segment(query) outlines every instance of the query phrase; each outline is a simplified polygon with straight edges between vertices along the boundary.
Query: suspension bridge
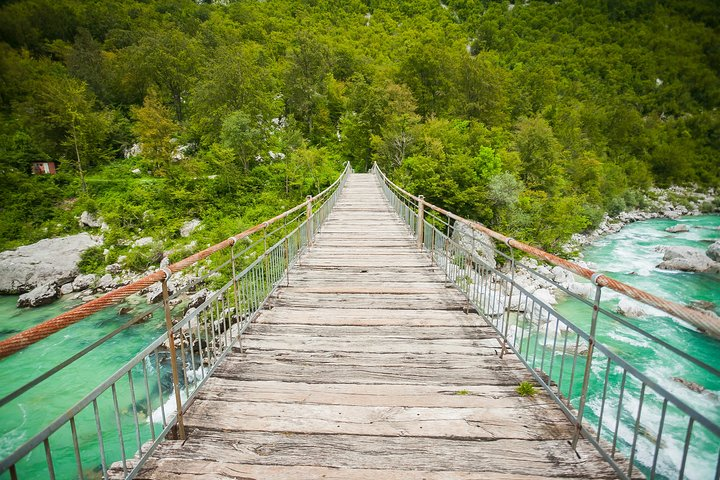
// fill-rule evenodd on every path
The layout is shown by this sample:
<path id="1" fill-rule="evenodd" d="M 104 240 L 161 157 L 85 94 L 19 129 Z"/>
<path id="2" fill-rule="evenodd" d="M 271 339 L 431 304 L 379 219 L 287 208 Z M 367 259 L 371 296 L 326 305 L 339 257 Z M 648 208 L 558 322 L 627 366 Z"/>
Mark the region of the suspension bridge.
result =
<path id="1" fill-rule="evenodd" d="M 634 298 L 713 332 L 714 317 L 663 300 L 496 233 L 429 204 L 397 187 L 376 168 L 369 174 L 353 174 L 349 168 L 330 188 L 283 214 L 111 294 L 0 345 L 0 354 L 7 354 L 161 281 L 165 298 L 159 307 L 168 331 L 52 423 L 0 462 L 0 477 L 22 478 L 21 467 L 39 449 L 32 462 L 43 465 L 49 478 L 86 478 L 89 464 L 103 478 L 327 478 L 360 479 L 383 478 L 468 479 L 503 478 L 681 478 L 707 458 L 717 479 L 719 470 L 720 425 L 641 368 L 601 343 L 598 324 L 616 323 L 618 328 L 639 329 L 601 304 L 603 288 Z M 567 318 L 516 281 L 515 272 L 523 269 L 562 290 L 562 286 L 515 260 L 521 250 L 590 280 L 595 294 L 588 298 L 565 292 L 588 309 L 582 321 Z M 230 279 L 196 308 L 182 313 L 171 306 L 168 284 L 173 274 L 214 255 L 224 255 L 217 268 L 198 279 L 199 284 L 223 271 Z M 488 264 L 477 255 L 474 235 L 470 248 L 452 232 L 459 221 L 501 240 L 495 253 L 508 268 Z M 717 376 L 717 368 L 643 331 L 671 357 Z M 29 382 L 11 397 L 0 400 L 0 408 L 47 379 L 52 373 Z M 89 411 L 91 440 L 84 445 L 77 418 Z M 72 459 L 63 474 L 58 474 L 57 444 Z M 516 389 L 524 381 L 538 386 L 535 395 L 521 396 Z M 668 430 L 683 427 L 684 443 L 670 443 Z M 58 432 L 70 423 L 71 432 L 61 439 Z M 121 329 L 138 323 L 140 314 Z"/>

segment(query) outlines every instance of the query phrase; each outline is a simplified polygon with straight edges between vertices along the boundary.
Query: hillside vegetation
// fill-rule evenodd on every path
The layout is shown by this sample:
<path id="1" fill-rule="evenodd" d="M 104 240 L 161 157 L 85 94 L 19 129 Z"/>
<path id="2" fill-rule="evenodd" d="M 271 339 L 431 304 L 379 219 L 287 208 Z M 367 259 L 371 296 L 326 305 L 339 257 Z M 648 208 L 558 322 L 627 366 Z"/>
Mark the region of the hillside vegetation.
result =
<path id="1" fill-rule="evenodd" d="M 0 12 L 0 90 L 0 250 L 79 230 L 77 218 L 84 210 L 101 215 L 107 223 L 106 246 L 122 245 L 134 237 L 150 236 L 180 247 L 179 227 L 190 218 L 201 218 L 204 228 L 194 236 L 201 246 L 224 238 L 289 207 L 331 182 L 347 160 L 360 172 L 376 162 L 401 184 L 432 202 L 530 243 L 555 251 L 573 233 L 597 225 L 605 211 L 614 213 L 639 205 L 644 190 L 653 185 L 694 184 L 704 187 L 720 185 L 720 34 L 720 4 L 712 0 L 612 0 L 509 3 L 484 0 L 346 0 L 340 1 L 256 0 L 204 3 L 187 0 L 29 0 L 4 2 Z M 58 175 L 31 175 L 32 161 L 57 161 Z M 125 151 L 141 143 L 142 153 L 126 158 Z"/>

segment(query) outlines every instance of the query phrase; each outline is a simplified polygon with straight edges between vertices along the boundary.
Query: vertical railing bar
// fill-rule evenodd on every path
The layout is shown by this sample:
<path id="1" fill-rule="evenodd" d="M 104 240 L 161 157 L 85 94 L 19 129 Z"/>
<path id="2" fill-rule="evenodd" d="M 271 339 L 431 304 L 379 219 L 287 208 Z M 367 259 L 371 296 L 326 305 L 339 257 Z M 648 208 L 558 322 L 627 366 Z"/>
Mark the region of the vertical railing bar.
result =
<path id="1" fill-rule="evenodd" d="M 548 325 L 549 327 L 550 318 L 551 314 L 549 309 L 547 312 L 547 319 L 545 329 L 545 336 L 543 341 L 541 361 L 540 370 L 544 372 L 544 362 L 547 350 L 547 343 L 549 330 Z M 557 326 L 559 320 L 555 316 L 555 322 Z"/>
<path id="2" fill-rule="evenodd" d="M 135 429 L 137 445 L 137 449 L 140 455 L 143 456 L 140 428 L 139 424 L 135 393 L 134 388 L 134 384 L 132 376 L 132 369 L 128 369 L 128 379 L 131 398 L 132 407 L 133 411 L 133 417 Z"/>
<path id="3" fill-rule="evenodd" d="M 162 422 L 163 429 L 167 424 L 164 407 L 164 400 L 162 386 L 160 369 L 159 354 L 158 350 L 154 350 L 156 376 L 158 388 Z M 173 341 L 170 338 L 169 341 Z"/>
<path id="4" fill-rule="evenodd" d="M 567 342 L 568 342 L 569 332 L 566 332 L 564 339 L 563 350 L 561 357 L 561 364 L 558 381 L 558 393 L 562 396 L 562 388 L 563 378 L 564 366 L 566 362 Z"/>
<path id="5" fill-rule="evenodd" d="M 656 471 L 658 457 L 659 453 L 662 443 L 662 437 L 668 401 L 665 397 L 663 404 L 658 430 L 658 434 L 656 438 L 654 455 L 653 456 L 653 461 L 650 474 L 650 480 L 654 480 Z"/>
<path id="6" fill-rule="evenodd" d="M 577 359 L 579 355 L 579 346 L 580 336 L 576 334 L 576 342 L 573 357 L 573 364 L 572 368 L 568 391 L 567 401 L 567 405 L 570 406 L 571 402 L 572 391 L 574 386 L 574 380 L 577 362 Z"/>
<path id="7" fill-rule="evenodd" d="M 600 412 L 598 418 L 598 426 L 596 436 L 596 441 L 599 441 L 603 424 L 602 421 L 604 414 L 609 378 L 609 374 L 611 362 L 611 358 L 608 358 L 607 361 L 603 386 L 603 392 L 602 396 Z"/>
<path id="8" fill-rule="evenodd" d="M 681 465 L 678 478 L 683 480 L 688 455 L 689 447 L 691 440 L 692 433 L 694 422 L 694 418 L 690 417 L 689 419 L 686 437 L 685 436 L 685 440 Z"/>
<path id="9" fill-rule="evenodd" d="M 123 434 L 122 429 L 122 424 L 120 416 L 119 407 L 117 397 L 117 392 L 116 385 L 114 382 L 111 386 L 111 391 L 112 393 L 114 410 L 116 422 L 116 426 L 118 430 L 118 435 L 123 472 L 127 475 L 127 469 L 126 454 L 125 450 Z"/>
<path id="10" fill-rule="evenodd" d="M 538 319 L 536 332 L 534 344 L 535 347 L 533 351 L 533 356 L 532 365 L 534 369 L 536 366 L 537 351 L 539 347 L 539 335 L 540 325 L 542 320 L 542 316 L 540 314 L 538 318 Z M 543 308 L 541 305 L 540 310 L 542 313 Z M 529 349 L 528 351 L 528 358 L 529 356 Z"/>
<path id="11" fill-rule="evenodd" d="M 635 454 L 637 443 L 638 432 L 640 427 L 640 423 L 642 412 L 643 407 L 646 384 L 642 383 L 639 400 L 638 412 L 636 420 L 634 429 L 632 446 L 630 451 L 630 455 L 628 471 L 628 477 L 632 479 L 632 473 L 634 464 Z"/>
<path id="12" fill-rule="evenodd" d="M 53 480 L 55 479 L 55 474 L 51 451 L 49 440 L 49 437 L 44 439 L 44 446 L 46 458 L 46 463 L 48 468 L 49 478 Z"/>
<path id="13" fill-rule="evenodd" d="M 75 458 L 77 470 L 78 480 L 84 480 L 82 461 L 79 448 L 78 438 L 76 425 L 75 421 L 75 417 L 71 417 L 69 421 L 70 425 L 73 444 L 73 450 Z"/>
<path id="14" fill-rule="evenodd" d="M 554 333 L 552 350 L 550 358 L 550 363 L 548 371 L 548 377 L 552 383 L 552 376 L 554 364 L 554 359 L 556 355 L 557 338 L 559 331 L 560 319 L 556 317 L 555 325 L 555 329 Z"/>
<path id="15" fill-rule="evenodd" d="M 94 414 L 96 423 L 96 431 L 98 438 L 98 444 L 101 461 L 101 466 L 104 478 L 107 479 L 108 478 L 106 460 L 105 456 L 104 443 L 101 425 L 98 408 L 97 399 L 94 399 L 92 403 L 93 403 Z"/>
<path id="16" fill-rule="evenodd" d="M 180 337 L 180 341 L 181 361 L 182 365 L 184 386 L 186 395 L 186 398 L 189 397 L 189 384 L 187 372 L 188 363 L 185 351 L 185 340 L 182 328 L 178 333 Z"/>
<path id="17" fill-rule="evenodd" d="M 619 397 L 615 428 L 613 436 L 611 455 L 614 458 L 617 442 L 618 433 L 621 417 L 622 411 L 622 407 L 624 394 L 627 370 L 623 369 L 623 373 L 621 383 L 621 388 Z"/>
<path id="18" fill-rule="evenodd" d="M 147 416 L 150 424 L 151 436 L 153 441 L 156 439 L 155 434 L 152 405 L 151 396 L 147 375 L 147 367 L 146 363 L 147 357 L 143 359 L 142 363 L 143 365 L 143 374 L 144 382 L 147 398 L 146 397 L 147 409 Z"/>

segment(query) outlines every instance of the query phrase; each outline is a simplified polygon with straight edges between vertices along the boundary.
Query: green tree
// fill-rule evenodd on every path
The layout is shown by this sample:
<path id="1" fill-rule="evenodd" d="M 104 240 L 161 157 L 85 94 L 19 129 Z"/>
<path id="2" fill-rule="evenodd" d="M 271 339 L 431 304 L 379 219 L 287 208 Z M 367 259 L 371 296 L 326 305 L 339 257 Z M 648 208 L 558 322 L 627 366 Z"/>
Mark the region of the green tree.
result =
<path id="1" fill-rule="evenodd" d="M 223 121 L 221 135 L 223 145 L 234 151 L 236 156 L 240 161 L 243 167 L 244 172 L 248 172 L 263 144 L 263 132 L 257 119 L 253 119 L 250 115 L 242 111 L 237 111 L 232 113 Z"/>
<path id="2" fill-rule="evenodd" d="M 172 112 L 161 101 L 156 90 L 151 88 L 146 96 L 142 107 L 136 107 L 131 110 L 136 121 L 131 129 L 141 144 L 142 148 L 142 155 L 153 162 L 153 169 L 156 174 L 166 173 L 171 162 L 174 149 L 172 141 L 179 131 L 179 127 L 172 119 Z"/>
<path id="3" fill-rule="evenodd" d="M 87 90 L 85 84 L 75 79 L 67 77 L 57 77 L 50 79 L 41 85 L 38 98 L 47 121 L 59 129 L 61 136 L 60 145 L 66 149 L 79 175 L 83 192 L 87 194 L 87 187 L 84 170 L 88 164 L 95 164 L 109 156 L 108 148 L 105 143 L 112 128 L 113 116 L 111 112 L 94 110 L 95 99 Z"/>

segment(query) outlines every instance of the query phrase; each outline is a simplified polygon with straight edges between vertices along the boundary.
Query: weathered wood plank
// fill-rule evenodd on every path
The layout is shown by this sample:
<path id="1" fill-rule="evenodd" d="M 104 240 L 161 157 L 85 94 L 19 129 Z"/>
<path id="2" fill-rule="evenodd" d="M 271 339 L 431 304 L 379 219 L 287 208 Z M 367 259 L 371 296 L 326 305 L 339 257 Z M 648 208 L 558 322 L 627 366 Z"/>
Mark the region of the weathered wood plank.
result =
<path id="1" fill-rule="evenodd" d="M 237 401 L 228 402 L 206 399 L 193 404 L 185 421 L 187 428 L 200 427 L 206 429 L 241 431 L 284 432 L 311 434 L 344 434 L 355 435 L 431 437 L 436 438 L 459 438 L 492 441 L 500 439 L 546 440 L 572 436 L 572 430 L 560 410 L 531 406 L 520 408 L 489 408 L 405 407 L 395 406 L 389 407 L 247 402 Z"/>
<path id="2" fill-rule="evenodd" d="M 553 400 L 546 395 L 540 394 L 533 397 L 520 397 L 513 387 L 500 385 L 458 385 L 451 388 L 435 385 L 401 385 L 383 384 L 363 385 L 343 383 L 317 383 L 313 384 L 297 382 L 291 383 L 279 381 L 246 381 L 224 378 L 222 381 L 209 381 L 199 394 L 197 399 L 234 402 L 289 403 L 331 405 L 350 405 L 388 407 L 427 407 L 524 408 L 530 406 L 553 405 Z"/>
<path id="3" fill-rule="evenodd" d="M 214 374 L 217 378 L 231 378 L 239 380 L 267 381 L 281 379 L 286 382 L 321 383 L 384 384 L 415 385 L 503 385 L 516 387 L 521 381 L 532 380 L 529 372 L 518 362 L 507 363 L 508 357 L 500 361 L 490 356 L 449 354 L 433 356 L 432 363 L 426 361 L 427 356 L 422 354 L 375 354 L 331 352 L 302 352 L 290 350 L 261 351 L 246 349 L 244 354 L 235 353 L 227 358 Z"/>
<path id="4" fill-rule="evenodd" d="M 294 295 L 290 293 L 286 293 L 281 290 L 277 296 L 271 299 L 271 306 L 308 307 L 324 307 L 337 308 L 341 306 L 349 308 L 386 309 L 411 310 L 464 310 L 467 306 L 467 302 L 459 293 L 455 292 L 451 295 L 444 296 L 434 295 L 419 295 L 415 294 L 397 295 L 331 294 L 303 294 Z"/>
<path id="5" fill-rule="evenodd" d="M 243 336 L 243 346 L 249 350 L 289 350 L 335 352 L 402 353 L 435 354 L 456 353 L 470 355 L 494 355 L 494 351 L 498 346 L 498 342 L 494 338 L 476 339 L 414 339 L 409 343 L 406 338 L 385 338 L 374 336 L 359 336 L 351 338 L 336 337 L 326 338 L 310 338 L 305 336 L 288 334 L 279 338 L 275 336 L 259 336 L 248 334 Z"/>
<path id="6" fill-rule="evenodd" d="M 431 340 L 446 339 L 469 339 L 473 340 L 488 339 L 495 339 L 496 336 L 494 330 L 487 326 L 476 327 L 472 325 L 448 327 L 431 327 L 386 325 L 382 326 L 357 326 L 274 324 L 257 323 L 250 325 L 245 336 L 280 337 L 292 336 L 337 339 L 337 337 L 359 338 L 361 342 L 375 337 L 397 341 Z"/>
<path id="7" fill-rule="evenodd" d="M 236 464 L 231 458 L 220 462 L 186 461 L 179 463 L 174 460 L 161 460 L 152 464 L 152 469 L 159 469 L 152 478 L 164 480 L 200 479 L 227 480 L 251 480 L 262 478 L 277 480 L 291 480 L 317 478 L 329 480 L 374 480 L 390 478 L 398 480 L 467 480 L 543 480 L 557 477 L 530 475 L 506 474 L 492 472 L 430 471 L 425 470 L 365 469 L 307 466 L 303 465 L 291 466 Z"/>
<path id="8" fill-rule="evenodd" d="M 465 313 L 461 311 L 433 310 L 399 310 L 373 309 L 327 308 L 276 307 L 271 310 L 266 311 L 258 317 L 255 324 L 288 324 L 369 326 L 380 325 L 378 326 L 388 325 L 427 327 L 443 327 L 472 325 L 482 329 L 488 324 L 477 315 Z"/>
<path id="9" fill-rule="evenodd" d="M 544 475 L 554 478 L 563 477 L 593 479 L 616 478 L 607 464 L 595 460 L 591 450 L 584 444 L 579 447 L 580 458 L 577 458 L 565 439 L 539 441 L 503 440 L 484 442 L 437 438 L 355 436 L 345 435 L 314 435 L 242 432 L 203 431 L 190 431 L 190 438 L 182 445 L 178 442 L 168 442 L 159 448 L 157 456 L 168 464 L 183 464 L 198 457 L 210 462 L 222 462 L 230 459 L 234 462 L 257 465 L 304 466 L 313 464 L 334 469 L 369 469 L 399 471 L 457 471 L 492 472 L 509 475 Z M 394 478 L 382 475 L 378 478 Z"/>

